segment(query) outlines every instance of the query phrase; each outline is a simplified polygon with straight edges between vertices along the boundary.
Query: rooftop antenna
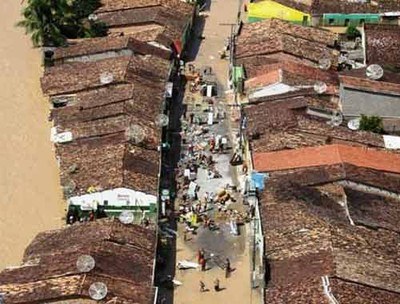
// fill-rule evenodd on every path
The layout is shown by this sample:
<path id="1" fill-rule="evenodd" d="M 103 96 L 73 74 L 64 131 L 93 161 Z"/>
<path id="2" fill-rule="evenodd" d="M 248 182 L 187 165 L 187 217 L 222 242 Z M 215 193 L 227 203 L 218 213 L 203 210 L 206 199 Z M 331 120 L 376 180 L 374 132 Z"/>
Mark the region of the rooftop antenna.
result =
<path id="1" fill-rule="evenodd" d="M 112 82 L 113 82 L 114 78 L 112 73 L 108 72 L 104 72 L 100 74 L 100 80 L 101 84 L 108 84 Z"/>
<path id="2" fill-rule="evenodd" d="M 162 127 L 168 126 L 169 122 L 169 117 L 167 115 L 163 114 L 159 114 L 158 116 L 157 114 L 156 120 L 155 122 L 157 126 Z"/>
<path id="3" fill-rule="evenodd" d="M 89 292 L 89 296 L 94 300 L 99 301 L 105 298 L 107 295 L 108 290 L 106 284 L 102 282 L 95 282 L 91 284 L 88 291 Z"/>
<path id="4" fill-rule="evenodd" d="M 76 264 L 77 268 L 80 272 L 89 272 L 94 269 L 95 265 L 95 261 L 93 257 L 89 255 L 81 255 L 77 260 Z"/>
<path id="5" fill-rule="evenodd" d="M 126 225 L 128 224 L 132 224 L 134 220 L 134 216 L 133 212 L 126 210 L 125 210 L 120 213 L 119 218 L 120 222 Z"/>
<path id="6" fill-rule="evenodd" d="M 383 69 L 380 65 L 376 64 L 370 64 L 366 69 L 366 75 L 369 79 L 374 80 L 378 80 L 382 78 L 384 73 Z"/>
<path id="7" fill-rule="evenodd" d="M 331 120 L 327 123 L 333 126 L 338 126 L 342 124 L 343 120 L 343 116 L 341 112 L 335 110 L 332 115 Z"/>
<path id="8" fill-rule="evenodd" d="M 330 59 L 328 58 L 323 58 L 321 59 L 320 59 L 318 63 L 318 67 L 323 70 L 327 70 L 331 67 L 331 63 L 332 64 Z"/>
<path id="9" fill-rule="evenodd" d="M 360 128 L 360 118 L 357 118 L 350 120 L 347 125 L 349 129 L 354 130 L 359 130 Z"/>
<path id="10" fill-rule="evenodd" d="M 135 144 L 141 143 L 144 139 L 145 137 L 145 133 L 144 129 L 141 126 L 134 124 L 132 125 L 131 125 L 126 129 L 125 133 L 127 140 L 132 142 Z"/>
<path id="11" fill-rule="evenodd" d="M 313 87 L 315 92 L 319 93 L 317 94 L 321 94 L 325 92 L 326 92 L 327 88 L 327 87 L 326 83 L 321 81 L 317 81 L 314 85 Z"/>

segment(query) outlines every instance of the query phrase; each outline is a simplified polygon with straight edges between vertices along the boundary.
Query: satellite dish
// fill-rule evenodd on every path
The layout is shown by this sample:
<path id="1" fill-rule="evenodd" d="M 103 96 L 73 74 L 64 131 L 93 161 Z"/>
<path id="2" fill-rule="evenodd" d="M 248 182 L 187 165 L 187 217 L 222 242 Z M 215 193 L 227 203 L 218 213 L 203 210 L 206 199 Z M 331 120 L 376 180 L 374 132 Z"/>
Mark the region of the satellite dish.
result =
<path id="1" fill-rule="evenodd" d="M 383 69 L 380 65 L 374 64 L 370 65 L 366 68 L 366 75 L 369 79 L 374 80 L 378 80 L 382 78 L 384 73 Z"/>
<path id="2" fill-rule="evenodd" d="M 120 222 L 124 224 L 132 224 L 134 220 L 134 215 L 131 211 L 125 210 L 120 213 L 119 218 Z"/>
<path id="3" fill-rule="evenodd" d="M 168 125 L 169 123 L 169 117 L 167 115 L 163 114 L 159 114 L 158 116 L 157 114 L 156 122 L 155 120 L 157 126 L 164 127 Z"/>
<path id="4" fill-rule="evenodd" d="M 143 141 L 145 137 L 145 132 L 141 126 L 137 125 L 131 125 L 126 129 L 125 133 L 127 140 L 137 144 Z"/>
<path id="5" fill-rule="evenodd" d="M 89 296 L 94 300 L 98 300 L 97 301 L 104 299 L 107 295 L 107 291 L 108 292 L 106 284 L 105 284 L 101 282 L 95 282 L 91 284 L 88 291 L 89 292 Z"/>
<path id="6" fill-rule="evenodd" d="M 89 255 L 81 255 L 77 260 L 76 264 L 77 268 L 80 272 L 90 272 L 95 266 L 95 261 L 93 257 Z"/>
<path id="7" fill-rule="evenodd" d="M 97 15 L 92 13 L 92 14 L 89 15 L 88 18 L 90 21 L 94 21 L 98 20 L 98 16 Z"/>
<path id="8" fill-rule="evenodd" d="M 360 118 L 357 118 L 350 120 L 347 125 L 349 129 L 354 130 L 359 130 L 360 128 Z"/>
<path id="9" fill-rule="evenodd" d="M 326 83 L 325 83 L 321 81 L 317 81 L 314 85 L 313 87 L 315 91 L 319 94 L 321 94 L 325 92 L 326 92 L 327 88 L 327 87 Z"/>
<path id="10" fill-rule="evenodd" d="M 332 64 L 330 59 L 328 58 L 323 58 L 319 60 L 318 65 L 319 68 L 324 70 L 328 70 L 331 66 L 331 64 Z"/>
<path id="11" fill-rule="evenodd" d="M 342 113 L 338 111 L 334 111 L 330 121 L 328 123 L 333 126 L 337 126 L 341 125 L 343 121 L 343 117 Z"/>
<path id="12" fill-rule="evenodd" d="M 100 75 L 100 80 L 101 84 L 108 84 L 112 82 L 113 82 L 114 78 L 112 73 L 108 72 L 105 72 Z"/>

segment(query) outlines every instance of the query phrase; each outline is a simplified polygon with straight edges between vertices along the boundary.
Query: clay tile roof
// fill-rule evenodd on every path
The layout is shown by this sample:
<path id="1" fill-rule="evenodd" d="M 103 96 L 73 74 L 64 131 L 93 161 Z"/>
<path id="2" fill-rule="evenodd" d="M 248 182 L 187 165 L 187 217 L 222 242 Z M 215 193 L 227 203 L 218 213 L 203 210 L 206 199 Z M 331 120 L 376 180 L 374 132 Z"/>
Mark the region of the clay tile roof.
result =
<path id="1" fill-rule="evenodd" d="M 368 2 L 362 3 L 349 0 L 339 0 L 334 2 L 330 1 L 320 0 L 313 0 L 311 8 L 312 13 L 315 14 L 338 13 L 342 14 L 361 13 L 380 13 L 398 11 L 400 10 L 400 4 L 398 0 L 379 0 Z"/>
<path id="2" fill-rule="evenodd" d="M 369 64 L 373 64 L 390 65 L 396 67 L 400 67 L 400 52 L 398 51 L 400 48 L 400 27 L 397 25 L 372 25 L 367 24 L 369 25 L 365 25 L 366 43 L 366 49 L 367 61 Z"/>
<path id="3" fill-rule="evenodd" d="M 77 224 L 63 229 L 40 233 L 27 248 L 24 258 L 24 264 L 19 267 L 7 269 L 0 273 L 0 289 L 4 293 L 5 303 L 24 303 L 60 301 L 72 298 L 84 300 L 89 299 L 88 290 L 91 283 L 101 281 L 107 285 L 108 293 L 104 301 L 114 300 L 118 303 L 132 304 L 136 303 L 149 304 L 153 297 L 152 280 L 155 240 L 154 231 L 135 225 L 123 225 L 118 220 L 104 219 L 93 222 Z M 76 267 L 76 261 L 81 254 L 89 254 L 95 259 L 95 268 L 87 273 L 80 272 Z"/>
<path id="4" fill-rule="evenodd" d="M 364 90 L 379 93 L 400 94 L 400 74 L 391 72 L 385 69 L 383 77 L 377 81 L 367 78 L 366 73 L 366 67 L 361 69 L 352 69 L 354 70 L 344 72 L 339 75 L 340 82 L 344 87 L 351 88 L 358 90 Z"/>
<path id="5" fill-rule="evenodd" d="M 132 83 L 136 81 L 141 83 L 145 83 L 151 86 L 155 85 L 159 82 L 167 79 L 169 71 L 169 62 L 160 58 L 151 55 L 141 56 L 134 55 L 107 59 L 91 62 L 81 63 L 83 62 L 74 62 L 48 68 L 41 79 L 41 84 L 43 93 L 50 96 L 54 95 L 71 94 L 107 86 L 108 84 L 101 83 L 101 75 L 106 74 L 112 74 L 112 83 L 117 84 Z"/>
<path id="6" fill-rule="evenodd" d="M 164 7 L 173 9 L 182 13 L 189 14 L 193 13 L 194 6 L 179 0 L 101 0 L 101 7 L 97 9 L 97 13 L 109 12 L 123 10 L 139 8 L 150 7 L 162 6 Z"/>
<path id="7" fill-rule="evenodd" d="M 61 145 L 57 146 L 57 154 L 60 158 L 61 181 L 63 185 L 74 183 L 73 195 L 80 195 L 87 192 L 87 189 L 92 186 L 102 189 L 111 189 L 120 187 L 124 187 L 150 194 L 156 194 L 158 186 L 159 158 L 159 153 L 154 149 L 148 149 L 143 147 L 131 145 L 126 142 L 124 131 L 118 133 L 85 139 L 75 141 L 66 145 Z M 72 167 L 78 168 L 73 172 L 70 171 Z M 147 134 L 145 140 L 149 137 Z"/>
<path id="8" fill-rule="evenodd" d="M 121 36 L 117 37 L 107 37 L 93 38 L 74 40 L 70 40 L 68 47 L 60 47 L 55 49 L 53 58 L 56 60 L 65 59 L 103 53 L 113 51 L 120 51 L 126 49 L 132 50 L 135 53 L 142 55 L 154 55 L 165 59 L 169 59 L 170 55 L 169 51 L 161 49 L 140 41 L 128 36 Z"/>
<path id="9" fill-rule="evenodd" d="M 335 64 L 336 60 L 337 52 L 332 48 L 338 38 L 337 34 L 324 30 L 296 25 L 290 23 L 279 19 L 272 19 L 243 25 L 236 41 L 236 47 L 235 54 L 238 59 L 255 56 L 260 56 L 269 54 L 282 53 L 290 54 L 292 56 L 308 60 L 312 62 L 318 62 L 321 58 L 330 57 Z"/>
<path id="10" fill-rule="evenodd" d="M 343 145 L 334 144 L 330 145 L 315 147 L 310 147 L 292 150 L 284 151 L 260 153 L 254 153 L 254 166 L 257 171 L 272 171 L 283 170 L 306 167 L 312 167 L 328 165 L 348 163 L 356 166 L 369 168 L 389 172 L 400 173 L 400 155 L 383 151 Z"/>
<path id="11" fill-rule="evenodd" d="M 330 287 L 336 299 L 366 299 L 358 303 L 377 303 L 374 298 L 367 298 L 366 295 L 376 295 L 377 299 L 389 299 L 397 301 L 400 297 L 398 254 L 398 234 L 391 225 L 400 219 L 398 212 L 392 213 L 394 205 L 399 203 L 399 199 L 389 199 L 380 193 L 373 196 L 365 193 L 362 197 L 358 197 L 360 191 L 356 191 L 341 183 L 327 179 L 316 185 L 312 185 L 298 177 L 307 174 L 312 178 L 316 173 L 315 168 L 303 169 L 300 175 L 289 172 L 279 176 L 272 174 L 260 197 L 261 215 L 265 239 L 265 256 L 268 261 L 268 277 L 270 278 L 266 287 L 266 303 L 288 303 L 295 299 L 297 303 L 330 303 L 324 291 L 321 277 L 327 277 L 330 281 Z M 382 211 L 374 216 L 373 206 L 377 206 L 377 199 L 382 201 L 378 204 Z M 350 206 L 348 215 L 342 203 L 345 198 Z M 355 225 L 350 224 L 348 216 L 354 216 Z M 364 210 L 363 204 L 370 206 Z"/>

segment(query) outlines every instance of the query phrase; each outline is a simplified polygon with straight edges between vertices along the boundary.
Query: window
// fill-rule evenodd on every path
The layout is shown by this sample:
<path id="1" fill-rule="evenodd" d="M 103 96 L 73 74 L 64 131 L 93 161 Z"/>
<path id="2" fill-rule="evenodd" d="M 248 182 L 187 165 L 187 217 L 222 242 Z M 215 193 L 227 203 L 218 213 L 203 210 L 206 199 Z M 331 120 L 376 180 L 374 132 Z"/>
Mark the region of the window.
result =
<path id="1" fill-rule="evenodd" d="M 307 26 L 308 24 L 308 16 L 303 16 L 302 26 L 303 24 L 303 26 Z"/>
<path id="2" fill-rule="evenodd" d="M 359 25 L 362 26 L 365 24 L 365 19 L 360 19 Z"/>
<path id="3" fill-rule="evenodd" d="M 350 20 L 349 19 L 345 19 L 345 26 L 348 26 L 350 22 Z"/>
<path id="4" fill-rule="evenodd" d="M 331 19 L 328 19 L 328 24 L 330 25 L 334 25 L 335 21 L 333 18 L 329 18 Z"/>

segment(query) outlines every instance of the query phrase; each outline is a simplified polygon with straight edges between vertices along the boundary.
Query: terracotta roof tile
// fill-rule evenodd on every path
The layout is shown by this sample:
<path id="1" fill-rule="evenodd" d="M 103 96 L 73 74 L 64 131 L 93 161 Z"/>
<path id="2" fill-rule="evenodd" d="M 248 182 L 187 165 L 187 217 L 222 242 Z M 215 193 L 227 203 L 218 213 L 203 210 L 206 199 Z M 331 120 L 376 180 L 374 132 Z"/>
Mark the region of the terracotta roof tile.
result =
<path id="1" fill-rule="evenodd" d="M 344 145 L 330 145 L 315 147 L 310 147 L 293 150 L 262 153 L 254 153 L 254 168 L 259 171 L 271 171 L 284 170 L 293 168 L 312 167 L 348 163 L 356 166 L 391 172 L 400 173 L 400 155 L 383 151 L 379 151 L 375 150 Z"/>

